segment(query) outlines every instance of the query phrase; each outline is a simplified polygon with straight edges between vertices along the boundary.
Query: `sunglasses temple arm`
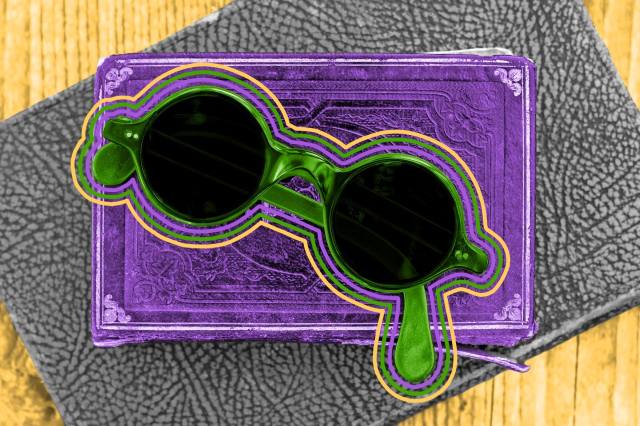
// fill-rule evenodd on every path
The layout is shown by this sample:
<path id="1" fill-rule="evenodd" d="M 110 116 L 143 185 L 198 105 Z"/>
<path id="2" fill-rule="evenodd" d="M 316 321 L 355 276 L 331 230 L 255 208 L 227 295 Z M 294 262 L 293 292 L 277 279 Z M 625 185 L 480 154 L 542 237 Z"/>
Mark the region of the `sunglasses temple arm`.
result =
<path id="1" fill-rule="evenodd" d="M 462 357 L 487 362 L 498 365 L 502 367 L 516 372 L 523 373 L 529 371 L 530 367 L 529 366 L 518 362 L 507 357 L 472 347 L 463 345 L 458 345 L 457 348 L 458 355 Z"/>
<path id="2" fill-rule="evenodd" d="M 259 195 L 259 199 L 286 211 L 293 213 L 314 224 L 321 227 L 324 226 L 324 219 L 323 206 L 318 202 L 296 191 L 277 183 L 268 187 Z"/>

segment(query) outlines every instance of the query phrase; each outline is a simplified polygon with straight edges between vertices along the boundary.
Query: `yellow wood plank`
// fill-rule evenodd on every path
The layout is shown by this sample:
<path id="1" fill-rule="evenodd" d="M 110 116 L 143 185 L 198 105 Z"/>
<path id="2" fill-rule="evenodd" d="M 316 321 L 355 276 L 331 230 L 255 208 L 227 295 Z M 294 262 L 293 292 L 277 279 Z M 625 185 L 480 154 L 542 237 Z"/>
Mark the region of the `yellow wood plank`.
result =
<path id="1" fill-rule="evenodd" d="M 490 423 L 493 426 L 505 426 L 505 374 L 501 374 L 492 381 L 492 393 L 490 399 L 491 404 Z"/>
<path id="2" fill-rule="evenodd" d="M 575 420 L 576 424 L 593 424 L 594 420 L 598 420 L 598 424 L 607 425 L 613 424 L 612 397 L 616 368 L 616 361 L 615 354 L 618 317 L 609 321 L 578 336 L 579 345 L 577 370 L 576 375 L 576 395 Z"/>
<path id="3" fill-rule="evenodd" d="M 54 29 L 56 26 L 56 20 L 51 18 L 54 16 L 54 6 L 53 2 L 41 0 L 41 34 L 32 36 L 38 37 L 42 48 L 43 76 L 42 84 L 43 94 L 45 96 L 55 93 L 57 88 L 60 87 L 56 79 L 56 68 L 60 68 L 60 50 L 56 50 L 54 42 Z M 18 51 L 16 46 L 7 45 L 6 48 L 11 51 L 12 56 L 22 56 L 28 53 L 26 52 L 22 54 Z M 28 105 L 20 105 L 20 107 L 8 111 L 7 115 L 11 115 L 25 108 Z M 46 69 L 46 78 L 44 75 Z"/>
<path id="4" fill-rule="evenodd" d="M 44 76 L 42 42 L 42 9 L 39 1 L 31 1 L 29 9 L 29 48 L 30 54 L 28 79 L 29 83 L 29 93 L 28 102 L 31 104 L 41 100 L 44 96 L 44 88 L 43 84 Z"/>
<path id="5" fill-rule="evenodd" d="M 6 100 L 4 85 L 5 77 L 4 79 L 5 71 L 4 66 L 0 66 L 0 121 L 5 115 L 5 108 L 4 104 Z M 2 58 L 3 64 L 6 63 L 4 55 L 5 50 L 5 42 L 7 30 L 0 31 L 0 58 Z M 0 0 L 0 25 L 4 28 L 6 25 L 6 19 L 5 14 L 7 3 L 6 5 L 6 0 Z"/>
<path id="6" fill-rule="evenodd" d="M 90 0 L 80 0 L 78 4 L 76 28 L 77 38 L 83 42 L 78 43 L 78 67 L 80 76 L 85 76 L 90 56 L 90 51 L 93 47 L 91 43 L 91 36 L 89 33 L 89 9 L 94 7 Z"/>
<path id="7" fill-rule="evenodd" d="M 63 25 L 58 24 L 63 28 L 64 49 L 62 51 L 65 55 L 65 85 L 68 86 L 80 80 L 82 75 L 80 68 L 79 52 L 80 52 L 79 44 L 83 42 L 78 33 L 78 21 L 79 1 L 85 0 L 65 0 L 62 7 L 58 8 L 64 13 L 62 22 Z"/>
<path id="8" fill-rule="evenodd" d="M 521 415 L 521 390 L 522 388 L 520 384 L 521 380 L 521 374 L 514 372 L 506 372 L 504 375 L 504 424 L 511 426 L 519 426 L 523 423 L 520 421 Z"/>
<path id="9" fill-rule="evenodd" d="M 4 76 L 3 93 L 4 91 L 3 101 L 5 112 L 14 113 L 20 110 L 29 103 L 29 94 L 28 81 L 24 76 L 28 76 L 29 64 L 29 54 L 14 55 L 16 52 L 15 46 L 20 46 L 28 52 L 28 48 L 24 43 L 29 30 L 29 9 L 24 7 L 20 0 L 7 0 L 5 7 L 5 18 L 4 22 L 5 34 L 5 48 L 3 52 L 3 57 L 2 72 Z"/>
<path id="10" fill-rule="evenodd" d="M 136 17 L 132 27 L 130 30 L 130 36 L 134 42 L 136 46 L 141 46 L 145 45 L 145 38 L 144 34 L 147 26 L 145 17 L 144 17 L 143 13 L 146 8 L 146 1 L 138 1 L 140 2 L 135 2 L 130 5 L 132 10 L 132 15 Z"/>
<path id="11" fill-rule="evenodd" d="M 99 26 L 94 24 L 100 20 L 98 4 L 99 0 L 89 0 L 85 1 L 80 1 L 80 4 L 86 5 L 86 9 L 82 6 L 80 12 L 79 26 L 83 27 L 78 33 L 85 37 L 86 42 L 80 44 L 80 49 L 82 53 L 82 69 L 83 77 L 90 75 L 96 68 L 100 56 L 103 56 L 100 47 L 100 35 Z"/>
<path id="12" fill-rule="evenodd" d="M 454 425 L 456 426 L 461 424 L 462 416 L 462 405 L 463 401 L 462 398 L 449 398 L 445 404 L 440 404 L 446 406 L 446 425 Z"/>
<path id="13" fill-rule="evenodd" d="M 574 338 L 560 345 L 547 353 L 545 368 L 547 373 L 546 384 L 544 389 L 545 407 L 544 413 L 545 417 L 545 424 L 557 426 L 570 425 L 574 425 L 575 398 L 576 370 L 578 350 L 578 339 Z"/>
<path id="14" fill-rule="evenodd" d="M 0 425 L 62 425 L 61 418 L 42 383 L 34 366 L 24 346 L 16 334 L 4 305 L 0 303 Z"/>
<path id="15" fill-rule="evenodd" d="M 633 310 L 620 315 L 617 319 L 615 355 L 615 373 L 612 394 L 612 401 L 613 423 L 617 425 L 640 425 L 640 419 L 638 415 L 637 392 L 638 375 L 635 374 L 640 363 L 639 352 L 639 346 L 637 337 L 639 332 L 638 325 L 640 314 L 640 310 Z"/>
<path id="16" fill-rule="evenodd" d="M 607 2 L 604 18 L 603 29 L 601 33 L 606 42 L 613 60 L 624 82 L 628 82 L 630 63 L 631 35 L 634 0 L 616 0 Z"/>
<path id="17" fill-rule="evenodd" d="M 607 0 L 585 0 L 585 5 L 587 9 L 595 27 L 601 36 L 603 36 L 604 30 L 604 22 Z"/>
<path id="18" fill-rule="evenodd" d="M 520 406 L 521 424 L 527 426 L 537 426 L 545 424 L 545 414 L 546 392 L 547 380 L 550 373 L 547 363 L 549 355 L 548 353 L 544 353 L 535 357 L 528 362 L 532 370 L 520 376 Z"/>
<path id="19" fill-rule="evenodd" d="M 637 357 L 636 364 L 635 368 L 630 370 L 629 373 L 630 376 L 635 378 L 636 386 L 636 397 L 635 401 L 636 417 L 636 424 L 640 424 L 640 346 L 637 349 Z M 637 318 L 636 326 L 637 328 L 636 341 L 640 343 L 640 309 L 635 309 Z"/>
<path id="20" fill-rule="evenodd" d="M 632 21 L 632 34 L 630 54 L 630 61 L 629 78 L 627 85 L 636 105 L 640 105 L 640 0 L 635 0 Z"/>
<path id="21" fill-rule="evenodd" d="M 134 40 L 131 36 L 132 30 L 135 23 L 135 17 L 133 11 L 133 7 L 125 0 L 119 0 L 118 15 L 118 32 L 120 33 L 119 40 L 120 40 L 118 45 L 121 50 L 119 53 L 135 51 L 136 47 Z M 159 39 L 163 38 L 161 34 L 158 38 Z M 162 23 L 157 23 L 159 27 Z"/>
<path id="22" fill-rule="evenodd" d="M 472 392 L 465 392 L 453 398 L 460 401 L 460 425 L 465 426 L 471 426 L 476 424 L 475 417 L 475 394 Z M 437 422 L 432 424 L 437 425 Z M 421 424 L 427 424 L 426 422 Z"/>
<path id="23" fill-rule="evenodd" d="M 51 28 L 51 32 L 43 34 L 43 41 L 46 43 L 52 41 L 51 50 L 51 54 L 55 57 L 51 59 L 52 67 L 47 69 L 47 78 L 50 78 L 54 84 L 54 93 L 58 91 L 60 87 L 67 87 L 67 68 L 65 63 L 66 57 L 65 53 L 67 49 L 64 22 L 65 16 L 63 7 L 64 3 L 62 2 L 45 1 L 44 4 L 48 4 L 49 12 L 44 18 L 47 20 L 52 20 Z"/>
<path id="24" fill-rule="evenodd" d="M 447 415 L 446 408 L 446 404 L 438 404 L 434 409 L 434 415 L 435 423 L 437 424 L 441 424 L 446 425 L 446 419 Z"/>

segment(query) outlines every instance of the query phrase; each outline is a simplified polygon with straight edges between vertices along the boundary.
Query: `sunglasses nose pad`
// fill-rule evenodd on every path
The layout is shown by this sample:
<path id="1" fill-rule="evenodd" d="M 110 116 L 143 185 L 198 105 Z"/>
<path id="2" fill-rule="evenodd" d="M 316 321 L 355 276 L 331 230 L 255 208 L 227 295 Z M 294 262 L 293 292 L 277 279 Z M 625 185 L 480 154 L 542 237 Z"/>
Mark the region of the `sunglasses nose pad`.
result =
<path id="1" fill-rule="evenodd" d="M 108 143 L 97 152 L 92 163 L 92 170 L 94 178 L 101 184 L 107 186 L 116 186 L 126 181 L 132 174 L 135 168 L 133 157 L 128 149 L 120 145 L 113 143 Z"/>

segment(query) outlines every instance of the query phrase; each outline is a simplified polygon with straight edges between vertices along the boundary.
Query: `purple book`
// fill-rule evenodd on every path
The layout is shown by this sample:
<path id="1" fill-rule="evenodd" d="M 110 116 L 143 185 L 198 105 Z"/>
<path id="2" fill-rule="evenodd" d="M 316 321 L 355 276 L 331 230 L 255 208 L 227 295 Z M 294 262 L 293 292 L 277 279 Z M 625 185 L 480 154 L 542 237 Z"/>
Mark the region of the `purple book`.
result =
<path id="1" fill-rule="evenodd" d="M 531 61 L 518 57 L 441 54 L 387 55 L 212 54 L 133 54 L 110 57 L 102 61 L 96 74 L 95 100 L 122 95 L 135 95 L 158 75 L 178 66 L 195 62 L 207 62 L 228 65 L 259 80 L 277 96 L 294 125 L 319 129 L 347 143 L 365 135 L 385 129 L 405 129 L 435 138 L 454 150 L 474 172 L 487 205 L 488 223 L 505 241 L 511 255 L 511 266 L 502 286 L 491 297 L 479 298 L 460 292 L 449 299 L 457 341 L 463 344 L 512 346 L 536 333 L 533 312 L 534 234 L 535 72 Z M 302 244 L 264 227 L 230 245 L 215 249 L 187 249 L 165 242 L 146 231 L 123 205 L 112 207 L 93 205 L 93 340 L 99 347 L 154 340 L 248 340 L 293 341 L 356 344 L 372 344 L 379 316 L 337 297 L 321 281 L 309 263 Z M 302 179 L 292 179 L 287 186 L 315 198 L 315 188 Z"/>

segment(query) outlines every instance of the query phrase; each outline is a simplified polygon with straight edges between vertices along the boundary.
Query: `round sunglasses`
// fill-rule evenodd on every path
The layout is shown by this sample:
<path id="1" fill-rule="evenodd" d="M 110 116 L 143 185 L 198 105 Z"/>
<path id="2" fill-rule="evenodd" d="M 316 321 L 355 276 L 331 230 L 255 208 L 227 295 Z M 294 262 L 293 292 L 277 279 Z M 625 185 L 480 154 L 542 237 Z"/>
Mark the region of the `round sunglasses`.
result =
<path id="1" fill-rule="evenodd" d="M 263 201 L 303 218 L 323 230 L 332 256 L 344 271 L 359 284 L 376 291 L 402 293 L 403 305 L 400 331 L 394 352 L 395 365 L 398 373 L 410 382 L 421 382 L 435 367 L 435 354 L 430 330 L 424 285 L 453 270 L 482 274 L 488 267 L 487 253 L 467 239 L 462 203 L 454 185 L 438 166 L 409 154 L 389 153 L 372 156 L 350 167 L 339 167 L 317 153 L 292 147 L 274 138 L 261 113 L 246 99 L 234 92 L 213 86 L 198 86 L 169 96 L 139 120 L 118 116 L 105 122 L 102 134 L 109 143 L 100 149 L 93 160 L 92 172 L 98 182 L 107 186 L 119 185 L 135 174 L 149 201 L 162 213 L 177 221 L 197 226 L 215 226 L 236 218 L 257 202 Z M 319 196 L 319 202 L 286 186 L 282 183 L 296 175 L 313 184 Z"/>

